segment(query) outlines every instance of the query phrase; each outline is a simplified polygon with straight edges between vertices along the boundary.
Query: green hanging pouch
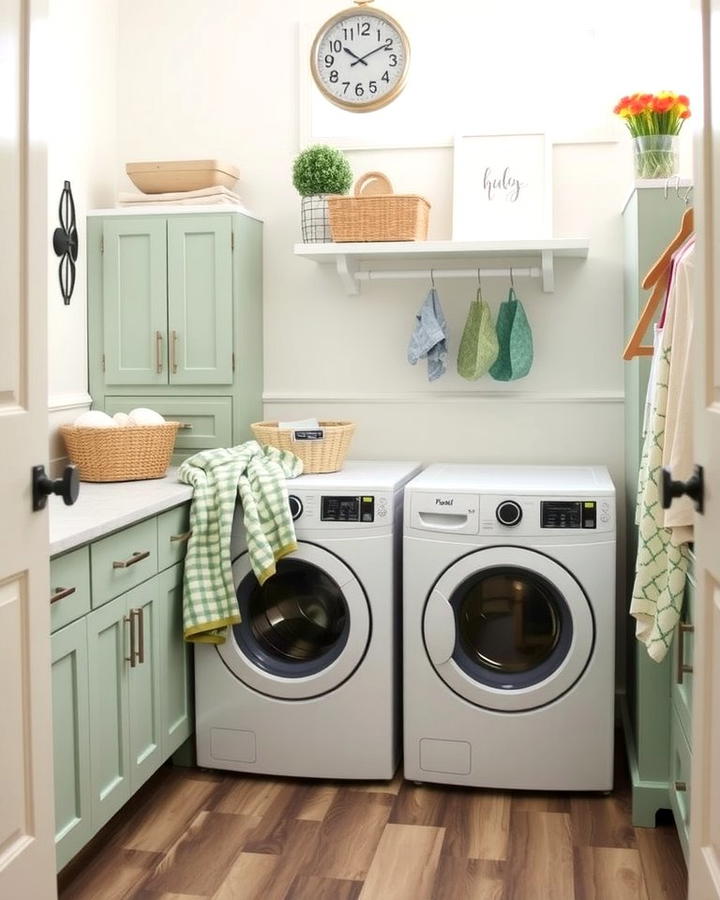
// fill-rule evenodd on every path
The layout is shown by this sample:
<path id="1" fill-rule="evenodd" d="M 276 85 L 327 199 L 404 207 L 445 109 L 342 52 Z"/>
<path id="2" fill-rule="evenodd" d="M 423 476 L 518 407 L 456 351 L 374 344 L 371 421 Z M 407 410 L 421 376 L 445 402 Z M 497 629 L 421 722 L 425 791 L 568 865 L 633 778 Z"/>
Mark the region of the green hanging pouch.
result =
<path id="1" fill-rule="evenodd" d="M 471 304 L 460 342 L 457 361 L 457 371 L 464 378 L 468 380 L 476 380 L 486 374 L 498 357 L 498 341 L 489 305 L 482 297 L 478 288 L 477 297 Z"/>
<path id="2" fill-rule="evenodd" d="M 533 363 L 533 345 L 532 332 L 522 304 L 516 296 L 513 288 L 511 288 L 506 302 L 502 303 L 498 312 L 497 323 L 497 336 L 499 347 L 499 353 L 497 359 L 490 369 L 490 374 L 495 380 L 506 381 L 518 379 L 527 375 Z"/>

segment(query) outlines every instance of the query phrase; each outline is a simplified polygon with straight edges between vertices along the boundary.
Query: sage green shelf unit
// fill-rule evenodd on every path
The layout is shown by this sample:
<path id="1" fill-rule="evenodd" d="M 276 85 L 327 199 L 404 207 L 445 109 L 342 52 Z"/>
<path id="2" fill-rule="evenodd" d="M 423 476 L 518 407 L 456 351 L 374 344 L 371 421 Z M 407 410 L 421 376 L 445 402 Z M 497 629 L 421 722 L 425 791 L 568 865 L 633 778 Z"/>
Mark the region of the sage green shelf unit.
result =
<path id="1" fill-rule="evenodd" d="M 632 820 L 634 825 L 653 827 L 657 810 L 670 807 L 671 654 L 660 664 L 653 662 L 634 636 L 634 619 L 628 616 L 628 661 L 627 698 L 623 718 L 633 787 Z M 625 248 L 624 269 L 624 338 L 628 340 L 650 293 L 641 288 L 642 279 L 676 234 L 685 208 L 684 189 L 638 186 L 633 191 L 623 211 Z M 637 550 L 637 527 L 635 523 L 636 494 L 642 446 L 642 424 L 651 356 L 641 356 L 625 363 L 625 460 L 628 550 L 627 605 L 629 609 Z M 652 328 L 643 342 L 652 344 Z"/>
<path id="2" fill-rule="evenodd" d="M 204 448 L 237 444 L 251 438 L 249 424 L 262 418 L 262 223 L 243 213 L 220 208 L 217 212 L 157 212 L 129 215 L 124 210 L 93 213 L 88 217 L 87 238 L 88 272 L 88 351 L 89 385 L 94 407 L 112 413 L 147 406 L 184 425 L 177 435 L 175 462 Z"/>

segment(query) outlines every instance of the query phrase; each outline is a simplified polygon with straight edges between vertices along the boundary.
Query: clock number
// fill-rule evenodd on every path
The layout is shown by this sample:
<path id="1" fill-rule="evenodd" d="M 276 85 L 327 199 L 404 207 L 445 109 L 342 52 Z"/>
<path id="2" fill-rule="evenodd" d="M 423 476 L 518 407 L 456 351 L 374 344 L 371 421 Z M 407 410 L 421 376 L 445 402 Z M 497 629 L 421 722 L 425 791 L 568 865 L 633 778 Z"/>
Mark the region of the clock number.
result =
<path id="1" fill-rule="evenodd" d="M 344 96 L 347 92 L 350 85 L 350 81 L 345 81 L 341 83 L 344 87 L 343 92 Z"/>
<path id="2" fill-rule="evenodd" d="M 386 81 L 384 82 L 389 83 L 389 74 L 387 69 L 381 77 L 381 80 Z"/>
<path id="3" fill-rule="evenodd" d="M 354 91 L 356 96 L 361 98 L 364 94 L 364 89 L 362 83 L 356 83 Z"/>
<path id="4" fill-rule="evenodd" d="M 370 22 L 360 23 L 359 32 L 360 36 L 368 36 L 370 32 Z"/>
<path id="5" fill-rule="evenodd" d="M 374 95 L 377 91 L 377 85 L 376 81 L 370 81 L 369 84 L 369 92 Z"/>
<path id="6" fill-rule="evenodd" d="M 378 27 L 377 32 L 377 40 L 380 41 L 382 40 L 381 35 L 381 31 Z"/>
<path id="7" fill-rule="evenodd" d="M 352 27 L 348 30 L 347 28 L 343 28 L 344 37 L 345 41 L 350 40 L 350 41 L 354 40 L 354 27 Z"/>
<path id="8" fill-rule="evenodd" d="M 390 58 L 389 67 L 393 67 L 397 66 L 397 58 L 396 54 L 390 54 L 389 60 Z"/>
<path id="9" fill-rule="evenodd" d="M 339 78 L 339 76 L 338 71 L 333 69 L 329 74 L 329 81 L 334 84 L 338 82 Z"/>
<path id="10" fill-rule="evenodd" d="M 339 40 L 331 40 L 329 43 L 331 51 L 335 53 L 340 53 L 342 50 L 342 42 Z"/>
<path id="11" fill-rule="evenodd" d="M 392 49 L 393 43 L 393 39 L 391 38 L 387 38 L 385 42 L 384 49 L 388 50 Z"/>
<path id="12" fill-rule="evenodd" d="M 333 55 L 327 54 L 324 59 L 326 68 L 331 68 L 334 64 L 335 59 Z"/>

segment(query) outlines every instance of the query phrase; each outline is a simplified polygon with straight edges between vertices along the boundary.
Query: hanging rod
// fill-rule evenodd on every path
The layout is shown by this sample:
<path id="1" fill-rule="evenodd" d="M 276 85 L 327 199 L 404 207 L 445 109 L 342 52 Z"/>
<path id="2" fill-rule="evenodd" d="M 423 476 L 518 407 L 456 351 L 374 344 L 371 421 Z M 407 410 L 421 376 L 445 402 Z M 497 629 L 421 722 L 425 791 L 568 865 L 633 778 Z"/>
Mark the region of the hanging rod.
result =
<path id="1" fill-rule="evenodd" d="M 359 270 L 354 273 L 354 277 L 359 281 L 366 281 L 388 279 L 410 279 L 414 278 L 430 280 L 440 278 L 462 278 L 493 277 L 518 277 L 541 278 L 542 270 L 537 267 L 492 268 L 468 268 L 448 269 L 439 268 L 427 269 L 388 270 Z"/>

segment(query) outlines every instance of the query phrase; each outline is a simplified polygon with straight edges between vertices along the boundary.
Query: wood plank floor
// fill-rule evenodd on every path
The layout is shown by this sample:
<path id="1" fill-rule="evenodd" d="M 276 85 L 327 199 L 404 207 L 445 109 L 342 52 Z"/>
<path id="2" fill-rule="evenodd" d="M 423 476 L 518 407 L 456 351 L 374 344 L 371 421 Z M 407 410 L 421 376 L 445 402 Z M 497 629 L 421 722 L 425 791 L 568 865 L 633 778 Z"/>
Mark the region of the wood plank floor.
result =
<path id="1" fill-rule="evenodd" d="M 630 822 L 630 791 L 624 760 L 618 757 L 615 791 L 610 796 L 489 791 L 409 783 L 398 777 L 391 783 L 312 782 L 163 767 L 59 877 L 60 900 L 356 900 L 681 900 L 686 897 L 686 870 L 672 820 L 666 820 L 655 829 L 634 829 Z"/>

